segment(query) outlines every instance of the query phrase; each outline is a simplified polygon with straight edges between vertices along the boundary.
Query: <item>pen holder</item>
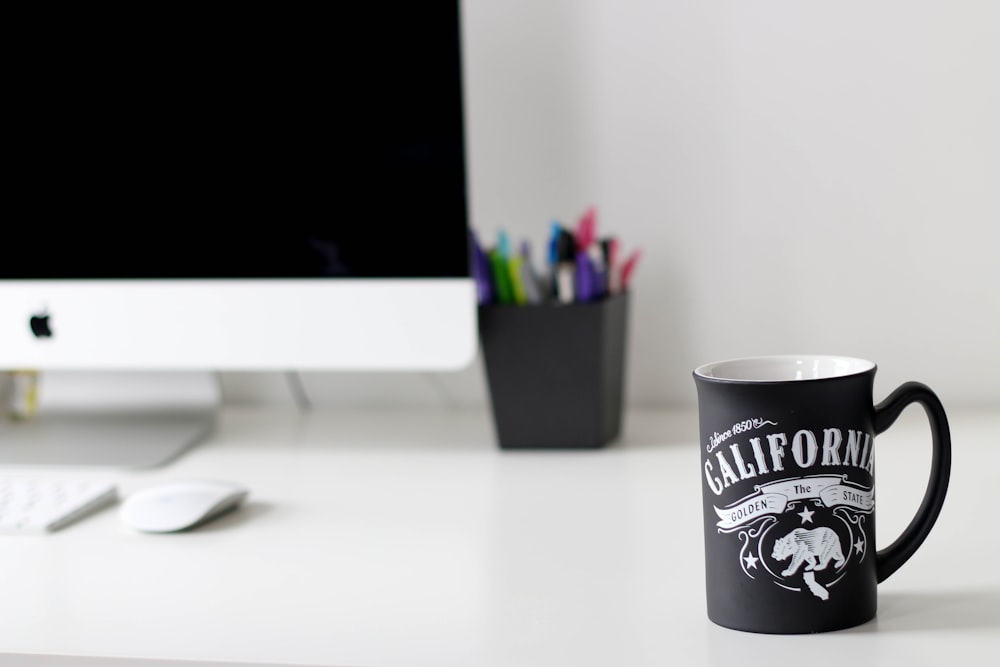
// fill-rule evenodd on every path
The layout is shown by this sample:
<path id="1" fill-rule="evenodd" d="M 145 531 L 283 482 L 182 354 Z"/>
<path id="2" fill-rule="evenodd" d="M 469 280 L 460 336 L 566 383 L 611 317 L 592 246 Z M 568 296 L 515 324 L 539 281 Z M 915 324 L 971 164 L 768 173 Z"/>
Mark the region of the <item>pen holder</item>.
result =
<path id="1" fill-rule="evenodd" d="M 599 449 L 621 433 L 628 293 L 623 293 L 599 301 L 586 303 L 523 305 L 484 305 L 479 307 L 479 330 L 486 367 L 494 421 L 500 447 L 504 449 Z"/>

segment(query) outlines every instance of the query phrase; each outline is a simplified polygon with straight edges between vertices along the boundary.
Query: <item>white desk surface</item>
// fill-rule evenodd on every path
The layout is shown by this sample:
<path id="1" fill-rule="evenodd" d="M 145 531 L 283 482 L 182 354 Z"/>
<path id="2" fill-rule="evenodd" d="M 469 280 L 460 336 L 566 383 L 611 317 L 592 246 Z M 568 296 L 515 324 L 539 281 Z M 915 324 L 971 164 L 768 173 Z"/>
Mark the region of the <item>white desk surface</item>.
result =
<path id="1" fill-rule="evenodd" d="M 124 495 L 153 482 L 190 477 L 231 479 L 249 485 L 252 495 L 243 509 L 191 533 L 142 535 L 122 527 L 113 508 L 47 536 L 0 536 L 0 664 L 61 664 L 38 654 L 311 665 L 394 666 L 406 665 L 511 666 L 773 665 L 777 661 L 812 666 L 972 664 L 1000 651 L 1000 410 L 951 411 L 954 463 L 949 495 L 937 526 L 916 555 L 880 587 L 878 619 L 858 628 L 824 635 L 780 636 L 746 634 L 717 627 L 706 619 L 697 420 L 691 412 L 630 411 L 621 442 L 602 451 L 504 452 L 497 449 L 488 412 L 312 412 L 226 409 L 214 436 L 168 467 L 149 471 L 46 469 L 48 473 L 113 478 Z M 911 408 L 878 442 L 879 547 L 887 545 L 910 519 L 923 492 L 929 463 L 929 436 L 920 408 Z M 95 660 L 69 660 L 66 665 L 101 665 Z"/>

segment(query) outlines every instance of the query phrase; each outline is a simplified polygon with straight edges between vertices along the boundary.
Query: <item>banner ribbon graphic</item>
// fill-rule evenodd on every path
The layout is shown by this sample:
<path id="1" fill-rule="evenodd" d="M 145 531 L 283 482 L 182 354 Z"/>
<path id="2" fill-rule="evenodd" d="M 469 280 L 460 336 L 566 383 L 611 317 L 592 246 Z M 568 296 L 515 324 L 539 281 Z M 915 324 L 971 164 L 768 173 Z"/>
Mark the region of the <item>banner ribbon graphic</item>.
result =
<path id="1" fill-rule="evenodd" d="M 756 493 L 741 500 L 727 508 L 714 508 L 720 519 L 716 526 L 723 530 L 730 530 L 765 516 L 783 514 L 788 503 L 796 500 L 811 499 L 818 499 L 827 507 L 848 506 L 855 510 L 867 513 L 874 509 L 874 489 L 846 484 L 846 476 L 818 476 L 778 481 L 758 486 Z"/>

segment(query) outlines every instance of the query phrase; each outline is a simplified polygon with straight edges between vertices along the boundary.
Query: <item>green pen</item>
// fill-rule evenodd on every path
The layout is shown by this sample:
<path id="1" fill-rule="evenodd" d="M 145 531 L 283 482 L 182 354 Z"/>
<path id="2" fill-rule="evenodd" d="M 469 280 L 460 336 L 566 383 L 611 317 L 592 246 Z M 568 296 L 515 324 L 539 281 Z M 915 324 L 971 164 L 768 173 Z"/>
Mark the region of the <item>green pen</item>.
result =
<path id="1" fill-rule="evenodd" d="M 504 304 L 510 304 L 514 302 L 513 288 L 511 283 L 509 270 L 506 262 L 501 253 L 496 247 L 489 251 L 488 255 L 491 271 L 492 271 L 497 292 L 499 303 Z"/>
<path id="2" fill-rule="evenodd" d="M 522 277 L 522 270 L 523 262 L 521 257 L 515 254 L 510 257 L 507 264 L 512 288 L 514 304 L 525 305 L 528 301 Z"/>

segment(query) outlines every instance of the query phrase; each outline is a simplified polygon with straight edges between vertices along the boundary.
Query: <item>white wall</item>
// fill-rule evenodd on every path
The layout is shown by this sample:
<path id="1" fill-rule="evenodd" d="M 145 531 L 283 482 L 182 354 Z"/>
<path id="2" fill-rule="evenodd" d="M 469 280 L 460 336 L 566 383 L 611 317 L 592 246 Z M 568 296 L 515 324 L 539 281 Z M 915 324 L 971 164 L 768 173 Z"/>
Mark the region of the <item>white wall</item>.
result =
<path id="1" fill-rule="evenodd" d="M 1000 3 L 990 1 L 686 2 L 659 0 L 465 0 L 469 146 L 473 225 L 487 241 L 501 228 L 541 245 L 553 217 L 572 223 L 589 204 L 598 206 L 601 231 L 619 234 L 627 248 L 643 248 L 633 299 L 628 396 L 636 404 L 691 404 L 695 398 L 690 370 L 699 363 L 736 356 L 788 352 L 838 353 L 868 357 L 880 365 L 877 394 L 911 378 L 927 382 L 950 404 L 1000 405 Z M 363 402 L 482 403 L 486 395 L 480 361 L 465 372 L 437 375 L 306 375 L 305 385 L 317 403 Z M 283 377 L 229 374 L 223 387 L 230 402 L 288 401 Z"/>

